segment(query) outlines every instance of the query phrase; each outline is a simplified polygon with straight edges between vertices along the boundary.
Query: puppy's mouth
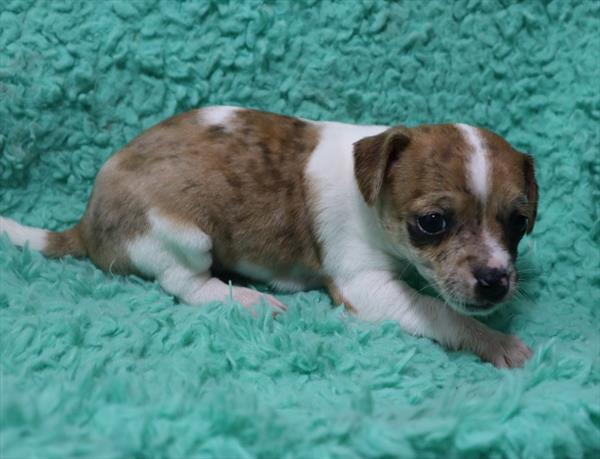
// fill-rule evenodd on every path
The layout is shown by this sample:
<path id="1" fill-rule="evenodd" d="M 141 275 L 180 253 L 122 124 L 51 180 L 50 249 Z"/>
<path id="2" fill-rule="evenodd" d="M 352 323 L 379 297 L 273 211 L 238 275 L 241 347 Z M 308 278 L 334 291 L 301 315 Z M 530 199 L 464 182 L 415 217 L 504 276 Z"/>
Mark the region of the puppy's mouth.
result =
<path id="1" fill-rule="evenodd" d="M 499 302 L 494 303 L 490 302 L 475 302 L 456 299 L 443 294 L 443 298 L 450 307 L 460 313 L 465 315 L 476 316 L 484 316 L 492 313 L 503 303 Z"/>
<path id="2" fill-rule="evenodd" d="M 461 314 L 473 316 L 483 316 L 488 315 L 496 311 L 507 298 L 505 298 L 501 301 L 493 302 L 489 301 L 477 300 L 470 298 L 459 297 L 456 293 L 451 293 L 446 289 L 441 286 L 438 286 L 438 290 L 445 302 L 453 309 Z"/>
<path id="3" fill-rule="evenodd" d="M 474 315 L 481 314 L 486 314 L 490 313 L 498 307 L 501 303 L 482 302 L 484 303 L 466 303 L 465 308 L 468 312 Z"/>
<path id="4" fill-rule="evenodd" d="M 464 293 L 471 291 L 473 287 L 469 285 L 463 285 L 462 282 L 456 279 L 448 279 L 444 280 L 437 275 L 434 270 L 417 265 L 417 270 L 430 284 L 440 295 L 445 302 L 454 310 L 464 315 L 475 316 L 485 316 L 490 314 L 497 310 L 510 296 L 510 293 L 498 301 L 489 301 L 476 299 L 474 293 L 472 296 Z"/>
<path id="5" fill-rule="evenodd" d="M 505 292 L 498 292 L 478 291 L 482 288 L 476 284 L 475 279 L 435 276 L 432 283 L 445 301 L 451 308 L 464 315 L 479 316 L 489 315 L 495 311 L 503 304 L 509 301 L 516 289 L 517 281 L 516 273 L 513 269 L 509 271 L 508 287 L 505 286 Z M 491 285 L 490 289 L 495 288 Z"/>

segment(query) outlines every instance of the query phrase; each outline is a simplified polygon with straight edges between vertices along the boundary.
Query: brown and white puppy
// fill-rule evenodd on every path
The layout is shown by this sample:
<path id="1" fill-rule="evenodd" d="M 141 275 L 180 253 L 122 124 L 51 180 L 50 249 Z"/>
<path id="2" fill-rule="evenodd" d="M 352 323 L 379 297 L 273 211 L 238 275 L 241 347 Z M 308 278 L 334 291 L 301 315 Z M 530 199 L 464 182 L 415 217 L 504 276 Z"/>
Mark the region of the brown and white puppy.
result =
<path id="1" fill-rule="evenodd" d="M 532 353 L 518 338 L 495 332 L 468 315 L 487 313 L 515 290 L 517 245 L 525 233 L 533 229 L 538 198 L 532 157 L 519 153 L 493 132 L 465 125 L 434 125 L 415 127 L 362 126 L 330 122 L 316 122 L 233 107 L 209 107 L 173 117 L 142 133 L 111 158 L 99 172 L 84 216 L 75 227 L 60 233 L 25 227 L 3 217 L 1 227 L 14 243 L 42 251 L 46 256 L 88 256 L 103 270 L 155 278 L 166 291 L 193 305 L 230 297 L 248 307 L 264 298 L 276 311 L 285 307 L 274 297 L 241 287 L 231 288 L 214 274 L 229 271 L 269 283 L 276 289 L 294 291 L 325 285 L 336 303 L 343 303 L 359 317 L 369 320 L 395 319 L 408 333 L 429 337 L 452 349 L 467 349 L 499 367 L 522 366 Z M 400 277 L 410 263 L 439 291 L 445 302 L 415 292 Z"/>

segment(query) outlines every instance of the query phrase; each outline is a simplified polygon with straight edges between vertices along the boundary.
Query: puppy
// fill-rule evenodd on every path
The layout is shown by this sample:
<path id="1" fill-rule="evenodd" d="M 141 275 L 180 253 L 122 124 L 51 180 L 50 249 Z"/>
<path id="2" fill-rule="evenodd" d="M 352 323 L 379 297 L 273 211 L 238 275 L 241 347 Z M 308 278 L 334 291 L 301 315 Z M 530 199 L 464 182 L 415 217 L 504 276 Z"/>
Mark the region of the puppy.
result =
<path id="1" fill-rule="evenodd" d="M 295 291 L 325 286 L 337 304 L 342 304 L 359 317 L 371 321 L 392 319 L 411 334 L 432 338 L 448 348 L 468 350 L 499 367 L 520 367 L 533 354 L 518 338 L 493 331 L 470 316 L 488 313 L 515 291 L 517 247 L 523 235 L 532 231 L 539 199 L 532 158 L 513 149 L 505 140 L 490 131 L 466 125 L 370 126 L 311 121 L 241 108 L 220 106 L 205 108 L 175 116 L 144 132 L 109 159 L 99 172 L 84 216 L 76 226 L 61 233 L 26 227 L 2 217 L 1 228 L 16 245 L 26 244 L 50 257 L 90 257 L 102 270 L 156 279 L 165 291 L 194 306 L 230 297 L 248 308 L 264 298 L 276 312 L 286 308 L 277 298 L 244 287 L 229 287 L 215 273 L 235 273 L 270 284 L 276 290 Z M 411 263 L 440 294 L 444 301 L 418 293 L 404 282 L 400 276 Z"/>

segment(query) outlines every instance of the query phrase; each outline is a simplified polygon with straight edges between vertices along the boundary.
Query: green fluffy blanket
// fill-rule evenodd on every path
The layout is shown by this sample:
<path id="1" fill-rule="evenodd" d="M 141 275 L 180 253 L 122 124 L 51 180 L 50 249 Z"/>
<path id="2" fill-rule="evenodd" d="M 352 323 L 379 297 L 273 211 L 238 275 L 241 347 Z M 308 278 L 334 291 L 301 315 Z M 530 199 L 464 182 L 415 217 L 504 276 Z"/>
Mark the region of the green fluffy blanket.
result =
<path id="1" fill-rule="evenodd" d="M 179 304 L 154 283 L 105 274 L 85 260 L 49 260 L 0 238 L 0 458 L 9 459 L 90 457 L 95 458 L 392 458 L 460 457 L 563 458 L 595 457 L 600 451 L 600 253 L 600 86 L 600 3 L 596 1 L 407 1 L 399 3 L 355 0 L 330 1 L 70 1 L 1 0 L 0 11 L 0 213 L 30 225 L 62 230 L 76 222 L 84 210 L 96 172 L 112 152 L 145 128 L 177 112 L 208 104 L 232 104 L 312 118 L 367 123 L 463 122 L 490 127 L 536 158 L 541 197 L 538 227 L 521 245 L 526 292 L 487 322 L 496 328 L 517 334 L 534 349 L 535 355 L 523 370 L 498 370 L 466 353 L 449 353 L 430 341 L 405 335 L 394 323 L 362 324 L 334 306 L 321 290 L 282 297 L 291 309 L 274 320 L 264 312 L 256 319 L 232 303 L 197 308 Z"/>

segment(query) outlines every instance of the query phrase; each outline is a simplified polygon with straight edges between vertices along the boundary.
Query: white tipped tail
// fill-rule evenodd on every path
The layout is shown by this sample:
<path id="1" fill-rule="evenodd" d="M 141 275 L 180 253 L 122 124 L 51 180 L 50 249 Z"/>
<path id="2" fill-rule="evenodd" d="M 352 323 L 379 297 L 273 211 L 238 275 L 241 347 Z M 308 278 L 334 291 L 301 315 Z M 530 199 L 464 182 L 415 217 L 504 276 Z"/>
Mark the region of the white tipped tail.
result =
<path id="1" fill-rule="evenodd" d="M 0 234 L 6 233 L 13 244 L 22 247 L 26 245 L 32 250 L 41 251 L 45 256 L 56 258 L 68 255 L 76 257 L 82 257 L 86 255 L 86 250 L 81 237 L 78 226 L 72 228 L 61 232 L 54 232 L 39 228 L 30 227 L 22 225 L 15 221 L 4 217 L 0 217 Z"/>
<path id="2" fill-rule="evenodd" d="M 44 251 L 48 244 L 48 231 L 43 229 L 30 227 L 22 225 L 11 219 L 0 217 L 0 234 L 6 233 L 11 242 L 16 245 L 21 247 L 28 243 L 30 249 L 38 251 Z"/>

